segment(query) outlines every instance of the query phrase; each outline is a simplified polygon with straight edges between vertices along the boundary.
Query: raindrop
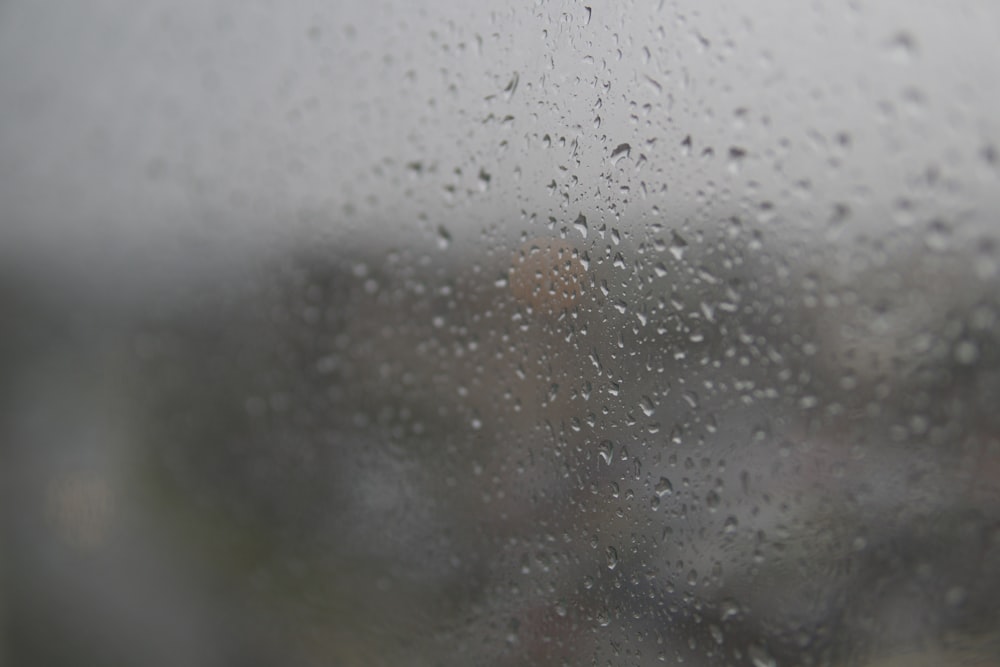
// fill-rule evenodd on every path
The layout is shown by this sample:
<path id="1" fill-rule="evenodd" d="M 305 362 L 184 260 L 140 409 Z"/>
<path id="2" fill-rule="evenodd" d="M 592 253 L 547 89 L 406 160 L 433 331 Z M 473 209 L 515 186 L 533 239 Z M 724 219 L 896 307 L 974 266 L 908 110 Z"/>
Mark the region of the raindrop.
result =
<path id="1" fill-rule="evenodd" d="M 736 618 L 741 612 L 740 606 L 734 601 L 730 599 L 726 599 L 720 605 L 720 620 L 725 621 Z"/>
<path id="2" fill-rule="evenodd" d="M 491 180 L 491 175 L 481 168 L 478 175 L 478 187 L 481 192 L 484 192 L 489 189 L 490 184 Z"/>
<path id="3" fill-rule="evenodd" d="M 509 101 L 512 97 L 516 91 L 519 81 L 519 74 L 516 72 L 514 72 L 510 80 L 503 90 L 505 100 Z"/>
<path id="4" fill-rule="evenodd" d="M 640 401 L 639 405 L 643 412 L 647 417 L 651 417 L 655 411 L 655 407 L 652 401 L 649 397 L 644 395 Z"/>
<path id="5" fill-rule="evenodd" d="M 950 244 L 951 231 L 947 223 L 939 219 L 935 219 L 929 223 L 927 235 L 925 237 L 925 244 L 930 250 L 939 251 L 947 250 Z"/>
<path id="6" fill-rule="evenodd" d="M 607 566 L 609 570 L 614 570 L 617 566 L 619 562 L 619 557 L 617 551 L 614 547 L 610 546 L 606 550 Z"/>
<path id="7" fill-rule="evenodd" d="M 679 261 L 683 259 L 684 253 L 688 246 L 688 244 L 684 238 L 679 235 L 676 231 L 672 231 L 671 243 L 669 247 L 669 251 L 674 258 Z"/>
<path id="8" fill-rule="evenodd" d="M 579 232 L 583 238 L 587 238 L 588 232 L 587 218 L 581 213 L 574 222 L 574 225 Z"/>
<path id="9" fill-rule="evenodd" d="M 904 31 L 900 31 L 891 38 L 888 45 L 888 49 L 891 59 L 898 63 L 903 64 L 911 62 L 916 56 L 918 52 L 918 46 L 915 38 L 909 33 Z"/>
<path id="10" fill-rule="evenodd" d="M 599 450 L 599 454 L 604 463 L 610 465 L 613 457 L 614 444 L 609 440 L 604 440 L 600 443 Z"/>
<path id="11" fill-rule="evenodd" d="M 613 164 L 617 164 L 622 159 L 629 157 L 631 149 L 630 143 L 621 143 L 611 152 L 610 158 Z"/>
<path id="12" fill-rule="evenodd" d="M 721 498 L 718 492 L 713 489 L 706 494 L 706 504 L 710 512 L 716 511 L 721 502 Z"/>
<path id="13" fill-rule="evenodd" d="M 963 340 L 956 345 L 954 351 L 954 358 L 959 364 L 966 365 L 972 365 L 979 359 L 979 351 L 975 342 L 968 340 Z"/>
<path id="14" fill-rule="evenodd" d="M 659 481 L 653 489 L 659 498 L 665 495 L 672 495 L 673 491 L 673 486 L 670 480 L 665 477 L 660 477 Z"/>
<path id="15" fill-rule="evenodd" d="M 452 242 L 452 238 L 448 230 L 442 225 L 438 227 L 438 237 L 437 242 L 439 249 L 444 250 L 448 248 Z"/>
<path id="16" fill-rule="evenodd" d="M 960 586 L 956 586 L 949 589 L 946 593 L 945 598 L 946 604 L 952 607 L 958 607 L 965 601 L 967 594 L 964 588 Z"/>
<path id="17" fill-rule="evenodd" d="M 773 657 L 762 648 L 756 645 L 752 645 L 748 647 L 748 656 L 755 667 L 776 667 L 776 663 Z"/>
<path id="18" fill-rule="evenodd" d="M 738 147 L 730 147 L 728 152 L 729 158 L 729 162 L 728 167 L 731 173 L 738 173 L 743 161 L 747 154 L 745 149 Z"/>

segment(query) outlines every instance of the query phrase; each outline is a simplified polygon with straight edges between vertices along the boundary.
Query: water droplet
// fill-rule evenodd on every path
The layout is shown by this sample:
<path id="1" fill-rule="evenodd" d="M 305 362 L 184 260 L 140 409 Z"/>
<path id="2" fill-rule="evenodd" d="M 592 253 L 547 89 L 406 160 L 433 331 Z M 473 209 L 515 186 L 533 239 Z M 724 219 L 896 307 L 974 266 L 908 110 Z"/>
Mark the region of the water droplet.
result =
<path id="1" fill-rule="evenodd" d="M 616 164 L 621 160 L 629 157 L 631 149 L 630 143 L 621 143 L 611 153 L 610 157 L 612 164 Z"/>
<path id="2" fill-rule="evenodd" d="M 588 232 L 587 218 L 581 213 L 574 222 L 574 225 L 579 232 L 583 238 L 587 238 Z"/>
<path id="3" fill-rule="evenodd" d="M 948 249 L 951 243 L 951 230 L 948 224 L 944 221 L 939 219 L 934 219 L 928 225 L 928 230 L 924 240 L 927 247 L 931 250 L 940 252 Z"/>
<path id="4" fill-rule="evenodd" d="M 669 251 L 676 260 L 681 261 L 688 246 L 687 241 L 674 230 L 671 234 L 671 242 L 669 247 Z"/>
<path id="5" fill-rule="evenodd" d="M 655 407 L 652 401 L 649 397 L 644 395 L 640 401 L 639 405 L 645 416 L 650 417 L 655 413 Z"/>
<path id="6" fill-rule="evenodd" d="M 741 610 L 740 606 L 733 600 L 727 599 L 720 604 L 720 618 L 723 622 L 737 617 L 740 614 Z"/>
<path id="7" fill-rule="evenodd" d="M 654 488 L 655 493 L 660 497 L 667 495 L 672 495 L 673 491 L 673 486 L 670 480 L 665 477 L 661 477 Z"/>
<path id="8" fill-rule="evenodd" d="M 966 365 L 972 365 L 979 359 L 979 352 L 978 347 L 975 342 L 967 340 L 963 340 L 956 345 L 954 351 L 954 358 L 959 364 Z"/>
<path id="9" fill-rule="evenodd" d="M 904 31 L 900 31 L 891 38 L 888 45 L 888 51 L 891 59 L 898 63 L 903 64 L 911 62 L 916 56 L 919 50 L 916 40 L 910 33 Z"/>
<path id="10" fill-rule="evenodd" d="M 706 497 L 705 501 L 708 508 L 710 512 L 716 511 L 720 504 L 721 500 L 720 494 L 714 489 L 709 491 Z"/>
<path id="11" fill-rule="evenodd" d="M 443 225 L 438 227 L 438 241 L 437 239 L 438 247 L 442 250 L 446 249 L 451 245 L 452 238 L 448 230 L 443 226 Z"/>
<path id="12" fill-rule="evenodd" d="M 960 586 L 956 586 L 949 589 L 946 593 L 945 600 L 948 605 L 954 607 L 960 606 L 965 601 L 967 594 L 964 588 Z"/>
<path id="13" fill-rule="evenodd" d="M 692 391 L 687 391 L 684 395 L 684 400 L 688 403 L 691 408 L 697 409 L 699 404 L 698 394 Z"/>
<path id="14" fill-rule="evenodd" d="M 510 80 L 503 90 L 505 100 L 509 101 L 512 97 L 516 91 L 519 81 L 519 74 L 516 72 L 514 72 Z"/>
<path id="15" fill-rule="evenodd" d="M 610 546 L 606 550 L 607 566 L 609 570 L 614 570 L 617 566 L 619 562 L 619 557 L 617 551 L 614 547 Z"/>
<path id="16" fill-rule="evenodd" d="M 730 147 L 728 153 L 729 158 L 727 168 L 731 174 L 738 174 L 741 169 L 743 161 L 747 154 L 745 149 L 738 147 Z"/>
<path id="17" fill-rule="evenodd" d="M 755 667 L 776 667 L 776 663 L 773 657 L 762 648 L 755 645 L 750 645 L 748 648 L 748 656 Z"/>
<path id="18" fill-rule="evenodd" d="M 599 454 L 604 463 L 610 465 L 613 457 L 614 444 L 609 440 L 604 440 L 600 443 L 599 450 Z"/>

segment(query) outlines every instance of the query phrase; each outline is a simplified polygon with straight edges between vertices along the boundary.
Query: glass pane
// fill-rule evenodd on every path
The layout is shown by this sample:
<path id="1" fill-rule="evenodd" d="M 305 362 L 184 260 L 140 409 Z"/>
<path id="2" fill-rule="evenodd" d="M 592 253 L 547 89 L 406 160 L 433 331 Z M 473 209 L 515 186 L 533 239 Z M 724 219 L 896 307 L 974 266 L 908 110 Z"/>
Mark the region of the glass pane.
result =
<path id="1" fill-rule="evenodd" d="M 1000 227 L 1000 58 L 1000 5 L 989 2 L 637 2 L 257 2 L 8 0 L 0 6 L 0 228 L 3 544 L 0 562 L 0 662 L 19 665 L 532 665 L 861 666 L 1000 665 Z"/>

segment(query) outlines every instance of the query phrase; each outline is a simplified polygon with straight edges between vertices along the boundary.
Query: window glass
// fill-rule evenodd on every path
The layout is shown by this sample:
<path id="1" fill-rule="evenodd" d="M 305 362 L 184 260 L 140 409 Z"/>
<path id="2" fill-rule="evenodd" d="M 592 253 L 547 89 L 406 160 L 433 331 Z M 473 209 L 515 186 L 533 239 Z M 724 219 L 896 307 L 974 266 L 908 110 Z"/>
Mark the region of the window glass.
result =
<path id="1" fill-rule="evenodd" d="M 0 662 L 23 665 L 591 665 L 802 666 L 1000 665 L 1000 227 L 1000 58 L 1000 6 L 990 2 L 593 2 L 154 2 L 9 0 L 0 6 L 0 243 L 3 549 L 0 559 Z"/>

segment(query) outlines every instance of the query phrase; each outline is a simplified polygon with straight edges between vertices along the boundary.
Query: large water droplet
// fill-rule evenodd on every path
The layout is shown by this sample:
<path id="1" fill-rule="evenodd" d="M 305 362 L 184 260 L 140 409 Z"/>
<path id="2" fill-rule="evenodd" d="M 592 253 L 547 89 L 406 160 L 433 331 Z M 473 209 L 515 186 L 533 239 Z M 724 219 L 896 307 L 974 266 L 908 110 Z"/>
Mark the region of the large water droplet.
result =
<path id="1" fill-rule="evenodd" d="M 630 156 L 631 145 L 627 143 L 621 143 L 612 152 L 610 157 L 612 164 L 616 164 L 621 160 Z"/>

